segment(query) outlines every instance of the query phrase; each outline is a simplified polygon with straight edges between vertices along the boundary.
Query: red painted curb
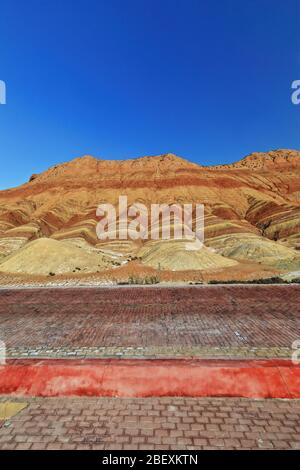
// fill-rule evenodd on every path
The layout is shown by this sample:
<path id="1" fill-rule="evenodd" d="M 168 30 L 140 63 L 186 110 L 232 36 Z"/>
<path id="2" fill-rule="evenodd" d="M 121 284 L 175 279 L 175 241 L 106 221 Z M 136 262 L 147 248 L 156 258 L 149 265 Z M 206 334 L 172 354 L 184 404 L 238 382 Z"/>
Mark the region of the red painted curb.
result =
<path id="1" fill-rule="evenodd" d="M 262 398 L 300 398 L 300 366 L 296 366 L 286 360 L 190 360 L 186 359 L 150 360 L 110 359 L 65 360 L 61 359 L 47 360 L 10 360 L 4 365 L 0 366 L 0 394 L 11 394 L 17 396 L 82 396 L 139 397 L 161 396 L 218 397 L 222 396 L 235 397 Z"/>

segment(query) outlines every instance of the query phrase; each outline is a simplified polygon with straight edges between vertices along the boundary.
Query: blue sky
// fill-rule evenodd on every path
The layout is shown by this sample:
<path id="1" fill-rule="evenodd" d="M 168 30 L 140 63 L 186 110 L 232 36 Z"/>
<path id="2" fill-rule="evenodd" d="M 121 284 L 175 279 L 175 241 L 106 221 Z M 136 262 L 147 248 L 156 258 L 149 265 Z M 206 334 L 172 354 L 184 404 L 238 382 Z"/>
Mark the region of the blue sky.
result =
<path id="1" fill-rule="evenodd" d="M 1 189 L 22 184 L 32 173 L 42 171 L 52 165 L 85 154 L 91 154 L 106 159 L 125 159 L 139 156 L 172 152 L 202 164 L 224 163 L 234 161 L 253 151 L 264 151 L 276 148 L 300 148 L 300 107 L 292 104 L 290 98 L 292 81 L 300 78 L 300 0 L 60 0 L 0 0 L 0 78 L 7 84 L 7 105 L 0 105 L 0 139 Z"/>

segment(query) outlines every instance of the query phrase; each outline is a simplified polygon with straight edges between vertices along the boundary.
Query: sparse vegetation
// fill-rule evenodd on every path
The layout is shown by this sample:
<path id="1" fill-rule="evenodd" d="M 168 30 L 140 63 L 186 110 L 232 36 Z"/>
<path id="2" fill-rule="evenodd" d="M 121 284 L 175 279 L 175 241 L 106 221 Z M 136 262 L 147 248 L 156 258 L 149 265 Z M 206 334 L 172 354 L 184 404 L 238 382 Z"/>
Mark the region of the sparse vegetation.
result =
<path id="1" fill-rule="evenodd" d="M 151 276 L 147 276 L 143 278 L 136 276 L 131 276 L 133 275 L 129 276 L 128 280 L 118 282 L 118 285 L 151 285 L 160 283 L 160 279 L 156 276 L 155 275 Z"/>
<path id="2" fill-rule="evenodd" d="M 289 282 L 277 276 L 273 277 L 250 280 L 228 280 L 224 281 L 216 280 L 211 280 L 207 283 L 212 284 L 288 284 Z"/>
<path id="3" fill-rule="evenodd" d="M 118 261 L 113 261 L 110 263 L 114 266 L 119 266 L 122 264 Z"/>
<path id="4" fill-rule="evenodd" d="M 155 276 L 146 277 L 145 280 L 145 284 L 156 284 L 160 283 L 160 279 L 157 276 L 153 275 Z"/>

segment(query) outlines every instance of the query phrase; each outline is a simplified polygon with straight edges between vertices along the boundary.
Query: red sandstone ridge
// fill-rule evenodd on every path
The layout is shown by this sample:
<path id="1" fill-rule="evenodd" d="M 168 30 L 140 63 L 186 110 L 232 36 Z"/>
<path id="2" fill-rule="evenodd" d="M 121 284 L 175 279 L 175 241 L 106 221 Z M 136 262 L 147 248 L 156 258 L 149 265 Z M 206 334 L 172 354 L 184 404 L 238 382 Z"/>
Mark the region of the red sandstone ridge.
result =
<path id="1" fill-rule="evenodd" d="M 110 161 L 87 156 L 54 166 L 42 173 L 32 175 L 29 181 L 21 186 L 0 192 L 0 271 L 24 272 L 29 264 L 36 266 L 30 260 L 39 252 L 44 261 L 36 263 L 38 275 L 47 271 L 47 252 L 51 258 L 51 270 L 55 269 L 56 252 L 65 253 L 64 258 L 57 270 L 61 272 L 76 271 L 76 266 L 67 259 L 74 246 L 82 251 L 76 251 L 80 270 L 89 272 L 131 263 L 131 259 L 138 258 L 142 265 L 169 270 L 192 270 L 222 269 L 247 263 L 271 267 L 284 271 L 300 269 L 299 261 L 300 233 L 300 152 L 293 150 L 277 150 L 265 153 L 254 153 L 233 164 L 207 167 L 195 164 L 173 154 L 169 154 L 118 161 Z M 148 206 L 152 203 L 205 203 L 205 225 L 206 247 L 211 250 L 199 256 L 187 256 L 180 245 L 168 245 L 161 242 L 153 243 L 114 242 L 100 243 L 96 236 L 96 208 L 101 201 L 117 204 L 120 194 L 128 196 L 129 204 L 140 202 Z M 99 263 L 92 259 L 96 252 L 99 256 Z M 30 246 L 36 239 L 42 239 L 41 243 Z M 86 260 L 82 257 L 83 253 L 88 253 Z M 49 244 L 48 239 L 58 242 Z"/>
<path id="2" fill-rule="evenodd" d="M 173 174 L 181 170 L 189 170 L 193 168 L 199 168 L 199 165 L 190 162 L 173 154 L 166 154 L 157 156 L 147 156 L 134 159 L 122 160 L 106 160 L 98 159 L 92 156 L 88 155 L 73 159 L 72 161 L 51 167 L 46 171 L 38 175 L 33 175 L 35 182 L 48 181 L 59 178 L 67 179 L 77 177 L 83 178 L 87 176 L 93 179 L 99 179 L 110 177 L 115 179 L 125 177 L 134 179 L 141 175 L 145 176 L 150 175 L 153 177 L 162 177 L 165 172 Z"/>
<path id="3" fill-rule="evenodd" d="M 300 154 L 298 151 L 286 149 L 281 149 L 268 152 L 255 152 L 247 156 L 241 160 L 235 163 L 226 165 L 219 165 L 212 167 L 215 169 L 241 169 L 264 170 L 273 170 L 281 168 L 285 170 L 290 169 L 299 169 L 300 165 L 300 160 L 299 156 Z"/>

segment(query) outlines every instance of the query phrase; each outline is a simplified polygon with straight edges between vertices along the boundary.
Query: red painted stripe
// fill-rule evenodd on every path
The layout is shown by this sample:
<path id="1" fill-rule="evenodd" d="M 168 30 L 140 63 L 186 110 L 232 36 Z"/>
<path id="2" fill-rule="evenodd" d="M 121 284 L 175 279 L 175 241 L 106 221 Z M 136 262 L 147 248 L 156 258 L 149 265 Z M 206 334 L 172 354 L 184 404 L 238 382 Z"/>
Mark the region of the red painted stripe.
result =
<path id="1" fill-rule="evenodd" d="M 211 396 L 220 396 L 262 398 L 300 398 L 300 366 L 296 366 L 286 360 L 195 360 L 182 359 L 158 360 L 99 359 L 82 360 L 37 360 L 9 360 L 6 365 L 0 366 L 0 393 L 24 396 L 97 396 L 136 397 L 163 396 L 188 396 L 192 397 Z"/>

